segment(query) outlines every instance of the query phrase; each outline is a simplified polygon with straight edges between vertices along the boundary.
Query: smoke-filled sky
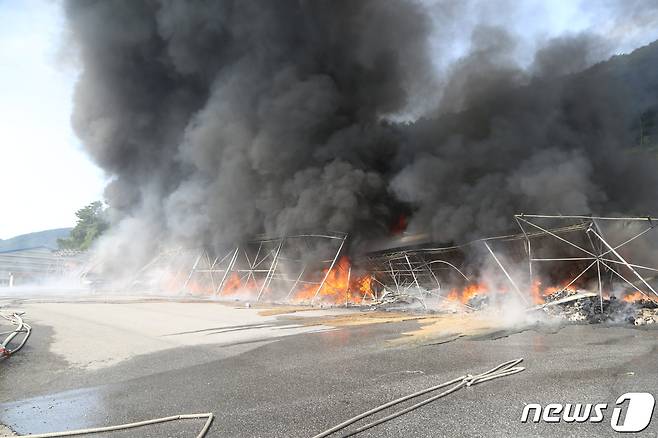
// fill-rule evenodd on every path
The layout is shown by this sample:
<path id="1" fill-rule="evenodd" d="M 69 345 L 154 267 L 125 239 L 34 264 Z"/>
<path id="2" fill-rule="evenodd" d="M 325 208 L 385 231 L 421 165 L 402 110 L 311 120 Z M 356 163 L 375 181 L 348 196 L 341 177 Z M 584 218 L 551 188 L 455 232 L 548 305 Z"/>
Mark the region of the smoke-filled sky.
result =
<path id="1" fill-rule="evenodd" d="M 169 239 L 177 242 L 222 244 L 257 232 L 280 233 L 302 229 L 347 231 L 363 239 L 384 235 L 401 214 L 407 216 L 411 231 L 430 231 L 437 240 L 448 241 L 504 229 L 511 213 L 521 208 L 566 213 L 631 210 L 655 193 L 654 187 L 640 189 L 636 199 L 623 201 L 611 183 L 636 168 L 636 159 L 620 152 L 629 142 L 625 125 L 635 114 L 622 94 L 609 88 L 617 79 L 594 73 L 591 80 L 560 80 L 616 53 L 627 52 L 658 37 L 655 1 L 556 2 L 552 1 L 374 2 L 74 2 L 66 2 L 62 44 L 67 54 L 77 54 L 78 81 L 74 97 L 73 127 L 92 160 L 113 180 L 104 192 L 112 208 L 117 243 Z M 0 235 L 9 235 L 21 219 L 12 211 L 0 229 Z M 643 168 L 628 180 L 640 181 L 654 169 L 646 160 L 637 160 Z M 81 165 L 67 174 L 80 176 L 79 187 L 90 187 Z M 74 190 L 49 194 L 56 199 L 73 199 Z M 641 95 L 648 78 L 640 76 L 634 95 Z M 2 49 L 3 63 L 21 55 Z M 27 142 L 35 152 L 45 149 L 42 141 Z M 0 14 L 7 15 L 13 7 L 0 1 Z M 70 111 L 70 102 L 62 102 L 62 113 Z M 603 105 L 619 111 L 599 111 Z M 28 32 L 17 25 L 14 33 Z"/>

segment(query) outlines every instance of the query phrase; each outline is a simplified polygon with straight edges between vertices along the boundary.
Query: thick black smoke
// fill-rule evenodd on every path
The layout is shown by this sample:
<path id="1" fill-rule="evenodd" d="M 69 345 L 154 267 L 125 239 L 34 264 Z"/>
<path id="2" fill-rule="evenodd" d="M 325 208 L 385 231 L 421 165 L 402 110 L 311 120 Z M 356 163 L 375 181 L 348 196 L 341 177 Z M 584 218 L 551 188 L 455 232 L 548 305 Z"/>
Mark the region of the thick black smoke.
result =
<path id="1" fill-rule="evenodd" d="M 431 52 L 430 38 L 441 34 L 441 21 L 420 3 L 409 1 L 123 1 L 71 1 L 66 4 L 67 18 L 84 67 L 76 89 L 73 125 L 92 157 L 113 178 L 105 193 L 118 222 L 106 251 L 126 243 L 147 253 L 163 242 L 222 245 L 259 233 L 279 234 L 299 230 L 333 230 L 350 232 L 357 242 L 385 236 L 401 214 L 409 216 L 410 230 L 429 232 L 439 241 L 451 241 L 506 230 L 512 225 L 511 215 L 518 212 L 571 213 L 655 213 L 658 193 L 658 166 L 640 134 L 658 105 L 658 47 L 652 46 L 580 72 L 606 53 L 605 42 L 586 34 L 561 37 L 538 49 L 531 66 L 519 66 L 514 57 L 515 39 L 499 27 L 475 26 L 468 52 L 439 75 L 435 63 L 443 54 Z M 450 2 L 441 9 L 453 30 L 460 17 L 459 2 Z M 431 102 L 439 105 L 414 122 L 396 123 Z"/>
<path id="2" fill-rule="evenodd" d="M 555 64 L 558 70 L 575 61 L 572 57 L 587 40 L 576 36 L 569 45 L 563 38 L 538 52 L 531 72 L 526 72 L 508 62 L 510 46 L 498 29 L 478 29 L 474 37 L 474 51 L 455 65 L 441 107 L 457 111 L 418 121 L 407 129 L 401 159 L 404 163 L 390 185 L 397 198 L 416 207 L 412 225 L 421 230 L 431 229 L 436 240 L 444 241 L 465 236 L 475 237 L 500 231 L 511 225 L 510 214 L 517 213 L 646 215 L 655 213 L 658 206 L 658 165 L 655 152 L 658 99 L 658 44 L 654 43 L 628 56 L 618 57 L 578 74 L 549 79 L 531 74 Z"/>

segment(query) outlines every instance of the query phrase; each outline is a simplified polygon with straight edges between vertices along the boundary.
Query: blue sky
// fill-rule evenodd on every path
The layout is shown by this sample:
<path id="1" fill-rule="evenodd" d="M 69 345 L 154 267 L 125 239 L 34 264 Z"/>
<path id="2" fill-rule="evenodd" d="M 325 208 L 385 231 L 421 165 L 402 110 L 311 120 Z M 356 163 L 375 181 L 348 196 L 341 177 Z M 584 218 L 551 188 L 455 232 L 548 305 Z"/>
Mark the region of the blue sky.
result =
<path id="1" fill-rule="evenodd" d="M 75 225 L 74 212 L 83 205 L 101 198 L 106 176 L 85 155 L 70 126 L 73 90 L 78 72 L 72 52 L 66 53 L 65 25 L 60 2 L 56 0 L 0 0 L 0 238 L 5 239 L 21 233 Z M 593 31 L 611 41 L 610 54 L 627 52 L 658 38 L 658 8 L 645 8 L 642 0 L 613 1 L 543 0 L 484 0 L 469 2 L 463 18 L 438 31 L 432 48 L 442 56 L 436 58 L 438 70 L 456 59 L 467 48 L 470 32 L 476 22 L 501 26 L 519 37 L 520 45 L 517 56 L 522 64 L 529 64 L 537 44 L 557 35 Z M 429 6 L 440 9 L 439 0 L 424 0 Z M 620 11 L 615 4 L 633 5 Z"/>
<path id="2" fill-rule="evenodd" d="M 0 238 L 8 238 L 18 234 L 52 228 L 72 226 L 75 222 L 74 212 L 82 206 L 101 197 L 104 184 L 103 173 L 87 159 L 69 124 L 72 105 L 72 93 L 77 74 L 75 66 L 63 60 L 62 47 L 63 20 L 60 3 L 44 0 L 0 0 Z"/>

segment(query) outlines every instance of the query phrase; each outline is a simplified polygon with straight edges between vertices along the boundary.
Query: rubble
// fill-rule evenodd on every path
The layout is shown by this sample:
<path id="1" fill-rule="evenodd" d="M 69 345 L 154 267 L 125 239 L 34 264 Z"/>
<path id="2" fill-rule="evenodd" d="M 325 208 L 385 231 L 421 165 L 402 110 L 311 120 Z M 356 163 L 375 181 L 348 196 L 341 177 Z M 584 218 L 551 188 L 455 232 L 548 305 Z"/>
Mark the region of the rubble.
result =
<path id="1" fill-rule="evenodd" d="M 423 301 L 412 295 L 406 294 L 400 294 L 386 293 L 379 299 L 368 304 L 369 307 L 374 310 L 390 311 L 413 310 L 422 310 L 426 311 L 428 310 Z"/>
<path id="2" fill-rule="evenodd" d="M 480 310 L 488 307 L 490 303 L 490 299 L 488 295 L 480 294 L 476 294 L 468 300 L 467 305 L 471 308 L 475 310 Z"/>
<path id="3" fill-rule="evenodd" d="M 595 293 L 580 290 L 561 290 L 545 297 L 546 303 L 539 307 L 550 316 L 574 322 L 598 323 L 605 322 L 629 323 L 637 326 L 658 323 L 658 302 L 648 299 L 644 299 L 628 302 L 618 298 L 613 295 L 602 299 Z"/>
<path id="4" fill-rule="evenodd" d="M 658 322 L 658 308 L 640 308 L 634 318 L 634 325 L 638 326 L 645 325 L 653 324 Z"/>
<path id="5" fill-rule="evenodd" d="M 259 236 L 216 254 L 204 247 L 162 252 L 135 275 L 130 288 L 161 290 L 225 299 L 246 300 L 245 307 L 260 301 L 313 305 L 321 307 L 356 306 L 369 310 L 445 313 L 477 312 L 493 306 L 506 306 L 506 300 L 497 297 L 509 293 L 526 310 L 543 312 L 552 317 L 574 322 L 598 323 L 606 321 L 650 326 L 658 321 L 658 302 L 647 298 L 658 296 L 657 267 L 644 266 L 651 261 L 638 256 L 644 253 L 630 245 L 653 230 L 658 218 L 535 215 L 519 214 L 513 216 L 521 232 L 484 238 L 446 246 L 414 239 L 412 244 L 404 237 L 376 250 L 361 254 L 348 252 L 346 248 L 347 234 L 338 232 L 276 236 Z M 607 291 L 628 292 L 622 299 L 607 295 Z M 486 254 L 482 263 L 471 263 Z M 575 289 L 582 286 L 591 290 Z"/>

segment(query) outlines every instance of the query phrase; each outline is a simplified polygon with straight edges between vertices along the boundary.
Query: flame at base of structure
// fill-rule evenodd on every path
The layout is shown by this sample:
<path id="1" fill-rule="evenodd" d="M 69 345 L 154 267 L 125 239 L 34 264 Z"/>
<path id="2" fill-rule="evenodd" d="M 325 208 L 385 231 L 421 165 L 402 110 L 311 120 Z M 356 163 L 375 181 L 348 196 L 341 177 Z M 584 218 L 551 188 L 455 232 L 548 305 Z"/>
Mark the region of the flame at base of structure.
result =
<path id="1" fill-rule="evenodd" d="M 632 260 L 648 246 L 639 239 L 655 229 L 651 218 L 598 218 L 582 216 L 515 215 L 522 232 L 518 234 L 487 238 L 456 246 L 427 246 L 400 247 L 348 257 L 344 248 L 347 235 L 339 233 L 309 234 L 257 239 L 234 248 L 222 255 L 210 254 L 207 250 L 174 252 L 169 260 L 155 260 L 147 266 L 163 273 L 155 283 L 157 291 L 260 301 L 336 305 L 376 305 L 420 303 L 424 309 L 450 307 L 470 311 L 489 306 L 505 305 L 516 299 L 525 309 L 581 294 L 596 295 L 602 310 L 605 301 L 620 297 L 620 301 L 632 303 L 658 296 L 657 276 L 646 276 L 658 270 Z M 136 282 L 140 288 L 147 282 Z"/>

